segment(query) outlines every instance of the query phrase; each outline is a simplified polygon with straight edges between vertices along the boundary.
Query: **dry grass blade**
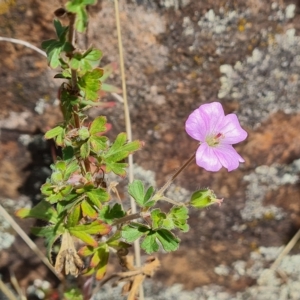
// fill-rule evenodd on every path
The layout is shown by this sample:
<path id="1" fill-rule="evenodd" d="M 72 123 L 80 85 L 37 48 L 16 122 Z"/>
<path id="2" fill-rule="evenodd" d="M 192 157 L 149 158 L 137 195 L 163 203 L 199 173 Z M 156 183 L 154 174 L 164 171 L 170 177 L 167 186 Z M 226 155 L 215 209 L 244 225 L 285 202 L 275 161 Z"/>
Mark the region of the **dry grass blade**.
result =
<path id="1" fill-rule="evenodd" d="M 46 57 L 47 57 L 46 53 L 42 50 L 35 46 L 25 41 L 24 41 L 17 39 L 2 37 L 0 37 L 0 41 L 4 41 L 12 43 L 19 44 L 23 45 L 37 52 Z"/>
<path id="2" fill-rule="evenodd" d="M 276 269 L 279 265 L 283 258 L 288 254 L 298 241 L 300 237 L 300 228 L 290 241 L 279 255 L 275 261 L 270 268 L 271 270 L 275 271 Z"/>
<path id="3" fill-rule="evenodd" d="M 20 299 L 23 300 L 27 300 L 26 296 L 24 295 L 20 286 L 13 272 L 10 272 L 10 280 L 11 282 L 18 294 Z"/>
<path id="4" fill-rule="evenodd" d="M 61 275 L 57 274 L 54 268 L 50 263 L 46 257 L 37 247 L 33 242 L 22 229 L 6 211 L 0 204 L 0 213 L 4 218 L 18 234 L 30 248 L 44 263 L 57 277 L 58 279 L 62 280 L 62 279 Z"/>
<path id="5" fill-rule="evenodd" d="M 5 296 L 10 300 L 18 300 L 17 298 L 4 283 L 0 278 L 0 289 Z"/>
<path id="6" fill-rule="evenodd" d="M 127 96 L 126 82 L 125 73 L 125 67 L 123 53 L 122 36 L 121 32 L 120 17 L 118 0 L 114 0 L 115 8 L 117 33 L 118 39 L 119 57 L 120 61 L 120 65 L 122 85 L 123 96 L 124 106 L 125 121 L 127 137 L 129 141 L 132 141 L 132 134 L 130 117 Z M 140 244 L 138 239 L 134 243 L 135 259 L 137 267 L 141 266 Z M 128 160 L 129 166 L 128 175 L 129 179 L 129 183 L 133 182 L 133 156 L 129 154 Z M 130 204 L 131 202 L 131 211 L 133 214 L 137 212 L 135 200 L 131 197 Z M 142 286 L 141 285 L 140 294 L 140 300 L 144 299 Z"/>

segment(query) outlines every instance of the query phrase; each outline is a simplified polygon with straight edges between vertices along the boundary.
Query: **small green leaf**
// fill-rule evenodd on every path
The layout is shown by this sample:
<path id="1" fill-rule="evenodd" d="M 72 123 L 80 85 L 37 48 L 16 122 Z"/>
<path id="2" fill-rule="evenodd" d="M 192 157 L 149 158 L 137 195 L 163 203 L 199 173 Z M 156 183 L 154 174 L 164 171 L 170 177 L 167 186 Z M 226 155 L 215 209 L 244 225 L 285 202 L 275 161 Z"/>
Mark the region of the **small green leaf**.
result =
<path id="1" fill-rule="evenodd" d="M 84 127 L 81 127 L 78 131 L 78 135 L 80 139 L 81 140 L 83 141 L 89 138 L 90 134 L 88 128 Z"/>
<path id="2" fill-rule="evenodd" d="M 97 208 L 101 208 L 103 202 L 107 202 L 109 199 L 109 195 L 104 189 L 100 188 L 96 188 L 88 191 L 86 193 L 89 198 Z"/>
<path id="3" fill-rule="evenodd" d="M 85 93 L 85 99 L 94 101 L 98 99 L 99 98 L 98 91 L 99 93 L 101 87 L 101 83 L 100 78 L 101 78 L 103 74 L 103 70 L 99 68 L 97 68 L 92 71 L 88 72 L 85 73 L 82 77 L 78 79 L 78 85 L 83 92 Z"/>
<path id="4" fill-rule="evenodd" d="M 113 207 L 111 207 L 108 205 L 103 206 L 99 213 L 99 218 L 109 224 L 112 224 L 115 219 L 118 219 L 124 217 L 126 214 L 124 210 L 122 208 L 120 204 L 116 203 Z"/>
<path id="5" fill-rule="evenodd" d="M 146 234 L 150 231 L 151 231 L 151 229 L 141 224 L 137 223 L 132 223 L 129 225 L 127 225 L 122 228 L 122 236 L 128 243 L 132 242 Z"/>
<path id="6" fill-rule="evenodd" d="M 159 250 L 159 245 L 157 242 L 157 235 L 155 231 L 152 231 L 146 236 L 144 240 L 141 244 L 141 248 L 145 250 L 146 253 L 150 254 Z"/>
<path id="7" fill-rule="evenodd" d="M 93 122 L 91 123 L 89 131 L 91 135 L 93 135 L 105 132 L 106 130 L 106 121 L 107 123 L 106 117 L 102 116 L 98 116 L 100 117 L 95 118 Z"/>
<path id="8" fill-rule="evenodd" d="M 104 235 L 108 234 L 111 230 L 111 226 L 100 221 L 101 220 L 96 220 L 89 224 L 87 224 L 77 225 L 73 227 L 69 227 L 68 229 L 73 232 L 80 232 L 80 231 L 84 232 L 88 234 L 99 234 Z"/>
<path id="9" fill-rule="evenodd" d="M 73 147 L 69 146 L 68 146 L 62 149 L 62 151 L 63 159 L 65 160 L 69 160 L 73 158 L 74 156 L 74 151 Z"/>
<path id="10" fill-rule="evenodd" d="M 67 219 L 67 225 L 68 227 L 72 227 L 76 226 L 79 222 L 81 218 L 81 214 L 80 207 L 79 205 L 75 207 L 68 216 Z"/>
<path id="11" fill-rule="evenodd" d="M 101 151 L 105 150 L 107 147 L 107 137 L 103 136 L 96 136 L 94 135 L 90 137 L 89 141 L 92 149 L 95 153 L 99 153 Z"/>
<path id="12" fill-rule="evenodd" d="M 98 214 L 96 210 L 93 208 L 89 202 L 90 201 L 85 200 L 83 201 L 82 201 L 81 205 L 82 213 L 84 217 L 88 217 L 92 219 L 95 219 L 96 218 Z"/>
<path id="13" fill-rule="evenodd" d="M 153 194 L 154 190 L 154 188 L 153 187 L 149 187 L 145 195 L 144 190 L 144 188 L 143 183 L 139 180 L 134 180 L 130 185 L 129 183 L 128 190 L 129 194 L 134 198 L 139 206 L 144 207 L 149 207 L 154 205 L 155 203 L 155 201 L 149 201 L 149 200 Z"/>
<path id="14" fill-rule="evenodd" d="M 68 27 L 63 27 L 60 22 L 59 20 L 54 20 L 54 25 L 56 29 L 57 37 L 58 35 L 59 40 L 55 40 L 53 39 L 42 42 L 42 48 L 46 51 L 49 63 L 52 68 L 57 68 L 60 64 L 61 66 L 60 58 L 60 54 L 63 52 L 69 52 L 74 50 L 73 46 L 66 39 L 66 35 L 68 31 Z"/>
<path id="15" fill-rule="evenodd" d="M 55 138 L 57 136 L 61 134 L 64 130 L 65 129 L 61 126 L 57 126 L 55 127 L 50 130 L 46 132 L 45 137 L 47 139 Z"/>
<path id="16" fill-rule="evenodd" d="M 36 206 L 30 209 L 26 208 L 22 208 L 20 209 L 15 213 L 17 217 L 24 218 L 34 218 L 44 220 L 53 223 L 57 223 L 58 221 L 58 216 L 57 212 L 52 205 L 45 201 L 46 200 L 41 200 Z"/>
<path id="17" fill-rule="evenodd" d="M 167 252 L 174 251 L 178 249 L 179 245 L 180 239 L 173 235 L 169 230 L 164 229 L 160 229 L 156 231 L 158 240 L 159 240 L 162 245 L 163 249 Z"/>
<path id="18" fill-rule="evenodd" d="M 155 209 L 151 211 L 152 227 L 154 229 L 160 228 L 163 224 L 163 223 L 166 219 L 166 214 L 164 213 L 159 209 Z"/>
<path id="19" fill-rule="evenodd" d="M 88 141 L 87 141 L 83 143 L 80 148 L 80 156 L 84 159 L 88 157 L 90 153 L 90 145 Z"/>
<path id="20" fill-rule="evenodd" d="M 75 227 L 71 228 L 69 228 L 69 230 L 70 234 L 78 238 L 88 245 L 95 247 L 97 247 L 98 244 L 97 241 L 92 238 L 91 235 L 88 234 L 83 231 L 79 231 L 74 229 Z"/>
<path id="21" fill-rule="evenodd" d="M 86 257 L 91 255 L 95 252 L 95 248 L 91 246 L 85 246 L 81 248 L 80 248 L 78 252 L 79 255 L 82 256 Z"/>
<path id="22" fill-rule="evenodd" d="M 134 151 L 140 149 L 141 145 L 140 141 L 135 141 L 127 143 L 126 142 L 126 134 L 124 133 L 120 133 L 117 137 L 115 141 L 111 146 L 107 152 L 102 158 L 107 168 L 106 167 L 106 172 L 108 172 L 112 171 L 116 174 L 122 176 L 126 174 L 125 167 L 126 169 L 127 164 L 118 162 L 126 158 L 130 154 Z"/>

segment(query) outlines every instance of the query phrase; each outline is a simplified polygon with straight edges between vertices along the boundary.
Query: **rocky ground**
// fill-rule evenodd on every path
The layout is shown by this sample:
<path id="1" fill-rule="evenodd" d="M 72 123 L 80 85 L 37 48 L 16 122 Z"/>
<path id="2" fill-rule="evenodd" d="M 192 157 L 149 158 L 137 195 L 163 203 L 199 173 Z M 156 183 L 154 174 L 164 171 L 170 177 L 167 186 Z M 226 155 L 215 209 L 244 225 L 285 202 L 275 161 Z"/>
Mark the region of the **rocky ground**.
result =
<path id="1" fill-rule="evenodd" d="M 295 246 L 291 254 L 285 257 L 280 266 L 286 277 L 280 277 L 265 271 L 300 227 L 300 188 L 299 184 L 300 162 L 300 102 L 298 98 L 300 91 L 300 9 L 297 1 L 226 0 L 175 0 L 135 1 L 121 1 L 121 19 L 126 61 L 128 90 L 134 138 L 145 140 L 145 147 L 135 155 L 136 175 L 161 186 L 169 175 L 191 155 L 191 149 L 196 149 L 197 143 L 185 134 L 184 122 L 191 111 L 203 103 L 221 101 L 227 113 L 236 113 L 249 134 L 248 139 L 236 147 L 246 162 L 233 172 L 209 173 L 192 164 L 169 191 L 175 197 L 182 200 L 199 187 L 211 187 L 219 197 L 225 197 L 223 205 L 192 214 L 189 222 L 191 229 L 188 234 L 181 235 L 182 243 L 178 252 L 158 255 L 163 265 L 153 280 L 146 285 L 146 299 L 271 299 L 300 299 L 300 290 L 296 283 L 300 278 L 299 244 Z M 39 187 L 48 175 L 51 157 L 48 145 L 42 140 L 42 133 L 61 120 L 56 95 L 58 85 L 43 56 L 23 46 L 0 41 L 1 64 L 0 75 L 1 108 L 0 113 L 1 140 L 0 157 L 0 203 L 11 213 L 17 208 L 39 201 Z M 41 40 L 53 38 L 52 13 L 60 5 L 60 1 L 16 0 L 6 10 L 0 5 L 0 35 L 25 40 L 39 47 Z M 26 288 L 37 278 L 45 279 L 54 285 L 55 279 L 0 217 L 0 273 L 7 276 L 9 268 L 14 271 L 22 287 Z M 89 41 L 104 52 L 103 64 L 118 61 L 118 57 L 113 2 L 104 0 L 90 10 Z M 91 116 L 106 114 L 113 127 L 111 135 L 124 130 L 123 104 L 117 101 L 114 109 L 90 111 Z M 32 221 L 17 221 L 28 232 Z M 110 82 L 120 86 L 118 69 Z M 112 300 L 114 296 L 110 286 L 105 286 Z M 41 248 L 44 241 L 35 240 Z M 100 293 L 95 299 L 103 299 Z M 108 95 L 105 100 L 114 100 Z"/>

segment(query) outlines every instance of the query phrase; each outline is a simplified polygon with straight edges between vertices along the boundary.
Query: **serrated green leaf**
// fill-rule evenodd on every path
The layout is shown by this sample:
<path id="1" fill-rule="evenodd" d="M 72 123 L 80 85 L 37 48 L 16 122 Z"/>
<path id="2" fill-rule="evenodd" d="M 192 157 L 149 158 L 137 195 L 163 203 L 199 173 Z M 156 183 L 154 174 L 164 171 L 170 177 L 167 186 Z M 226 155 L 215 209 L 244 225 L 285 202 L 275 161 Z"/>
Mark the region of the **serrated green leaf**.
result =
<path id="1" fill-rule="evenodd" d="M 154 191 L 154 189 L 153 187 L 149 187 L 146 193 L 144 193 L 144 188 L 143 183 L 139 180 L 134 180 L 130 185 L 129 183 L 128 190 L 129 194 L 134 198 L 139 206 L 144 207 L 149 207 L 155 204 L 155 201 L 149 201 Z"/>
<path id="2" fill-rule="evenodd" d="M 70 228 L 69 229 L 70 234 L 78 238 L 88 245 L 95 247 L 97 247 L 98 244 L 97 241 L 94 240 L 91 235 L 88 234 L 83 231 L 79 231 L 73 228 L 76 228 L 74 227 Z"/>
<path id="3" fill-rule="evenodd" d="M 91 148 L 95 153 L 99 153 L 101 151 L 105 150 L 107 147 L 107 137 L 103 136 L 96 136 L 94 135 L 90 137 L 89 142 L 90 142 Z"/>
<path id="4" fill-rule="evenodd" d="M 82 201 L 81 205 L 82 213 L 84 217 L 88 217 L 94 219 L 96 218 L 98 214 L 96 210 L 93 208 L 89 202 L 90 201 L 85 200 L 83 201 Z"/>
<path id="5" fill-rule="evenodd" d="M 153 229 L 160 228 L 163 224 L 166 218 L 166 214 L 164 213 L 159 209 L 155 209 L 151 211 L 152 227 Z"/>
<path id="6" fill-rule="evenodd" d="M 54 25 L 56 29 L 57 37 L 58 35 L 59 40 L 53 40 L 55 39 L 44 41 L 42 44 L 42 48 L 46 51 L 49 64 L 52 68 L 55 68 L 61 65 L 60 59 L 60 55 L 62 51 L 68 52 L 72 51 L 74 49 L 72 45 L 66 40 L 66 35 L 68 31 L 68 27 L 63 27 L 59 21 L 60 20 L 54 20 Z"/>
<path id="7" fill-rule="evenodd" d="M 79 53 L 75 53 L 71 59 L 70 62 L 70 67 L 73 69 L 77 70 L 82 73 L 87 73 L 85 72 L 90 71 L 94 68 L 92 67 L 97 67 L 99 64 L 101 56 L 102 58 L 102 53 L 100 50 L 96 49 L 88 49 L 85 53 L 81 54 Z"/>
<path id="8" fill-rule="evenodd" d="M 73 161 L 67 164 L 66 169 L 64 173 L 64 180 L 67 181 L 73 173 L 75 173 L 78 169 L 79 171 L 79 167 L 76 160 Z"/>
<path id="9" fill-rule="evenodd" d="M 97 266 L 94 268 L 98 271 L 96 271 L 96 276 L 95 276 L 97 280 L 101 280 L 105 275 L 107 268 L 108 261 L 109 257 L 109 250 L 107 245 L 105 244 L 102 245 L 102 246 L 97 249 L 97 254 L 99 258 Z"/>
<path id="10" fill-rule="evenodd" d="M 106 125 L 107 121 L 106 117 L 102 116 L 98 116 L 100 117 L 95 118 L 93 122 L 91 123 L 89 131 L 91 135 L 93 135 L 105 132 L 106 130 Z"/>
<path id="11" fill-rule="evenodd" d="M 137 223 L 132 223 L 129 225 L 127 225 L 122 228 L 122 232 L 121 233 L 123 238 L 128 242 L 132 242 L 146 234 L 150 231 L 151 231 L 151 229 L 141 224 Z"/>
<path id="12" fill-rule="evenodd" d="M 86 257 L 91 255 L 95 252 L 95 248 L 91 246 L 85 246 L 81 248 L 80 248 L 78 252 L 79 255 L 82 256 Z"/>
<path id="13" fill-rule="evenodd" d="M 36 206 L 30 209 L 26 208 L 22 208 L 20 209 L 15 213 L 17 217 L 24 218 L 34 218 L 44 220 L 52 223 L 56 223 L 58 220 L 58 214 L 56 210 L 55 210 L 53 206 L 44 200 L 41 200 Z"/>
<path id="14" fill-rule="evenodd" d="M 90 134 L 88 128 L 84 127 L 81 127 L 78 131 L 78 135 L 81 140 L 87 140 L 85 139 L 89 138 Z"/>
<path id="15" fill-rule="evenodd" d="M 74 207 L 70 214 L 68 215 L 67 220 L 67 227 L 72 227 L 76 226 L 79 222 L 81 218 L 81 214 L 80 207 L 79 205 L 75 207 Z"/>
<path id="16" fill-rule="evenodd" d="M 62 133 L 64 130 L 65 129 L 61 126 L 57 126 L 48 131 L 46 133 L 44 136 L 46 139 L 50 139 L 55 137 Z"/>
<path id="17" fill-rule="evenodd" d="M 100 211 L 99 214 L 99 218 L 109 224 L 112 224 L 115 219 L 118 219 L 124 217 L 126 214 L 124 210 L 122 209 L 121 205 L 116 203 L 113 207 L 111 207 L 108 205 L 103 206 Z"/>
<path id="18" fill-rule="evenodd" d="M 86 72 L 83 76 L 78 79 L 78 85 L 80 88 L 85 94 L 86 101 L 87 100 L 95 101 L 99 98 L 98 91 L 99 93 L 101 87 L 101 83 L 100 78 L 101 78 L 103 74 L 103 70 L 98 68 L 92 71 Z"/>
<path id="19" fill-rule="evenodd" d="M 134 180 L 133 182 L 128 185 L 128 191 L 131 196 L 135 199 L 138 204 L 142 206 L 144 201 L 144 187 L 143 183 L 139 180 Z"/>
<path id="20" fill-rule="evenodd" d="M 101 220 L 96 220 L 89 224 L 76 225 L 76 226 L 68 228 L 70 232 L 80 232 L 80 231 L 84 232 L 88 234 L 99 234 L 104 235 L 108 234 L 111 230 L 111 226 L 100 221 Z"/>
<path id="21" fill-rule="evenodd" d="M 103 202 L 107 202 L 109 199 L 109 195 L 104 189 L 100 188 L 96 188 L 88 191 L 86 193 L 89 198 L 97 208 L 101 208 Z"/>
<path id="22" fill-rule="evenodd" d="M 106 171 L 108 172 L 112 171 L 116 174 L 122 176 L 126 175 L 126 171 L 125 169 L 127 165 L 126 163 L 118 163 L 125 158 L 134 151 L 139 149 L 141 146 L 141 142 L 137 141 L 126 143 L 126 134 L 124 133 L 120 133 L 117 137 L 115 141 L 111 146 L 107 152 L 102 158 L 107 167 Z"/>
<path id="23" fill-rule="evenodd" d="M 160 229 L 156 231 L 158 240 L 159 240 L 162 245 L 163 249 L 167 252 L 174 251 L 178 249 L 179 245 L 180 239 L 175 236 L 169 231 L 165 229 Z"/>
<path id="24" fill-rule="evenodd" d="M 90 153 L 90 145 L 88 141 L 87 141 L 83 143 L 80 148 L 80 156 L 84 159 L 88 157 Z"/>
<path id="25" fill-rule="evenodd" d="M 144 249 L 147 254 L 152 254 L 150 253 L 157 252 L 159 250 L 159 246 L 157 242 L 157 236 L 156 232 L 152 231 L 154 232 L 150 232 L 145 238 L 141 244 L 141 248 Z"/>

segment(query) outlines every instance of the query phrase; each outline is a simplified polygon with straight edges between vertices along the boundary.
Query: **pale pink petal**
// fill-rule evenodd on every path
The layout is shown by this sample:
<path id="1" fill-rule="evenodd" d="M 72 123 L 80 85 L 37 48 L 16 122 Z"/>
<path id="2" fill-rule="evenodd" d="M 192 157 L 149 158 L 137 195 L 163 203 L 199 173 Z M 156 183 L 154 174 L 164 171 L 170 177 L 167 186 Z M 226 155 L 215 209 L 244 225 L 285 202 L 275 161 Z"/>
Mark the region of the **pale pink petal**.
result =
<path id="1" fill-rule="evenodd" d="M 218 129 L 220 128 L 218 127 L 223 127 L 222 123 L 223 124 L 225 116 L 224 111 L 222 105 L 218 102 L 211 102 L 213 103 L 204 104 L 199 107 L 200 114 L 203 120 L 204 119 L 205 120 L 206 128 L 206 135 L 217 134 L 219 133 Z"/>
<path id="2" fill-rule="evenodd" d="M 238 168 L 239 164 L 239 162 L 244 162 L 243 158 L 241 157 L 231 145 L 224 144 L 220 144 L 220 145 L 214 148 L 213 147 L 213 151 L 216 156 L 221 164 L 230 171 L 231 171 Z"/>
<path id="3" fill-rule="evenodd" d="M 223 122 L 224 118 L 224 111 L 220 103 L 216 102 L 211 103 L 202 105 L 191 113 L 186 122 L 186 132 L 193 138 L 199 141 L 204 142 L 207 136 L 213 134 L 218 134 L 217 129 L 215 128 L 222 127 Z"/>
<path id="4" fill-rule="evenodd" d="M 215 154 L 214 152 L 214 148 L 210 147 L 207 143 L 202 143 L 197 150 L 196 155 L 196 162 L 198 166 L 202 167 L 206 170 L 215 172 L 220 170 L 222 166 L 221 162 Z"/>
<path id="5" fill-rule="evenodd" d="M 222 125 L 222 128 L 220 128 L 220 133 L 222 133 L 224 137 L 222 140 L 222 143 L 229 144 L 235 144 L 240 142 L 246 139 L 247 137 L 247 132 L 243 129 L 241 127 L 237 117 L 235 114 L 230 114 L 225 116 L 224 121 Z"/>
<path id="6" fill-rule="evenodd" d="M 187 133 L 193 138 L 199 141 L 204 142 L 206 137 L 206 127 L 205 120 L 201 117 L 199 109 L 196 109 L 190 114 L 185 124 L 185 128 Z"/>

